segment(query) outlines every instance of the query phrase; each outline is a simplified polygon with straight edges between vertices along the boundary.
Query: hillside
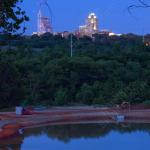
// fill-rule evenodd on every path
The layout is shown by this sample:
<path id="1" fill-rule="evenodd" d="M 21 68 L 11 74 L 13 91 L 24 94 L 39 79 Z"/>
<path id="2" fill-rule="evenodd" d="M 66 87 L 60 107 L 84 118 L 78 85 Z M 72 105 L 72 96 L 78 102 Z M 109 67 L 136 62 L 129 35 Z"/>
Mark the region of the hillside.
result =
<path id="1" fill-rule="evenodd" d="M 119 37 L 115 36 L 110 37 L 102 35 L 95 35 L 93 39 L 87 37 L 79 38 L 73 37 L 73 58 L 70 57 L 70 38 L 63 38 L 60 36 L 55 36 L 48 34 L 46 34 L 39 37 L 37 36 L 14 37 L 8 40 L 6 36 L 1 35 L 0 40 L 0 102 L 1 103 L 0 108 L 9 107 L 19 104 L 28 105 L 56 105 L 79 104 L 93 104 L 110 105 L 127 101 L 131 103 L 148 103 L 150 99 L 150 47 L 146 46 L 142 43 L 142 38 L 143 37 L 131 34 L 123 35 Z"/>

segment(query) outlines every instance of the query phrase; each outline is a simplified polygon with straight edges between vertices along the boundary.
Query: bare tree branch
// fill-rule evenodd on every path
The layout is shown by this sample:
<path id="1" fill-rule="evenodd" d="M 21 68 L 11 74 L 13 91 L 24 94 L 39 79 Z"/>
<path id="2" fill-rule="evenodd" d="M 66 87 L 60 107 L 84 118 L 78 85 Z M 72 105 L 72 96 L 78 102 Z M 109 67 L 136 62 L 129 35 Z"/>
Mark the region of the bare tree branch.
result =
<path id="1" fill-rule="evenodd" d="M 137 4 L 130 5 L 128 8 L 128 11 L 131 15 L 132 13 L 132 11 L 131 13 L 132 9 L 137 8 L 150 8 L 150 3 L 149 3 L 144 0 L 138 0 L 139 4 L 135 5 Z"/>

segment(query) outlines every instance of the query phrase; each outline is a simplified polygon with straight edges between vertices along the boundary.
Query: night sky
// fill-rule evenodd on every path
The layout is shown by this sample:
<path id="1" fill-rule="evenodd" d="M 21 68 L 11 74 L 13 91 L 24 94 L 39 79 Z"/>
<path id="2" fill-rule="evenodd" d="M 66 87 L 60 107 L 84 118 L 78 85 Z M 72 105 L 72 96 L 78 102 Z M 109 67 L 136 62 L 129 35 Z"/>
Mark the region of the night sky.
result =
<path id="1" fill-rule="evenodd" d="M 48 0 L 48 2 L 50 6 L 52 11 L 53 25 L 53 29 L 55 32 L 62 31 L 73 31 L 78 28 L 79 25 L 83 25 L 88 14 L 92 12 L 96 13 L 99 19 L 99 28 L 102 29 L 108 29 L 113 32 L 118 33 L 130 33 L 143 34 L 150 33 L 150 8 L 148 9 L 137 9 L 137 8 L 132 10 L 132 16 L 128 11 L 128 6 L 132 5 L 133 4 L 138 4 L 137 0 Z M 22 5 L 23 9 L 26 10 L 27 15 L 30 17 L 30 21 L 25 25 L 29 28 L 28 29 L 25 34 L 30 34 L 35 31 L 37 31 L 37 14 L 39 6 L 38 1 L 41 1 L 39 0 L 24 0 L 24 2 Z M 48 13 L 48 8 L 47 10 L 45 9 Z"/>

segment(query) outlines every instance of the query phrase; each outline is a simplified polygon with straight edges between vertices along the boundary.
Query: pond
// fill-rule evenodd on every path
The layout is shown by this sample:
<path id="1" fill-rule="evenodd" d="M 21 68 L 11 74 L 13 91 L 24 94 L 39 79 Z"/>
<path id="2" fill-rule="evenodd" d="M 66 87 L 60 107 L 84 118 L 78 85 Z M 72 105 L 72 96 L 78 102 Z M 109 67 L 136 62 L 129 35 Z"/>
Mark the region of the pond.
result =
<path id="1" fill-rule="evenodd" d="M 14 138 L 10 139 L 0 140 L 0 150 L 51 150 L 92 150 L 90 149 L 97 150 L 101 150 L 99 149 L 106 150 L 149 150 L 150 148 L 150 124 L 78 124 L 74 125 L 65 125 L 49 126 L 31 129 L 25 129 L 24 134 Z"/>

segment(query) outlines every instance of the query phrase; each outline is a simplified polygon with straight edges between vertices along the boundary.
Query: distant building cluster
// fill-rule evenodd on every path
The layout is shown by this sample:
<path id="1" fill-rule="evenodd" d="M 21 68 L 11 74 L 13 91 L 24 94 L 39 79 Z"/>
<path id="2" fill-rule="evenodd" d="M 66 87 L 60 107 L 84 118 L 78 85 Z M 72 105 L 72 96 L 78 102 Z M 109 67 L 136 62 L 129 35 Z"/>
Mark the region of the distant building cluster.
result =
<path id="1" fill-rule="evenodd" d="M 71 34 L 73 34 L 78 37 L 82 37 L 86 36 L 93 37 L 94 34 L 104 35 L 111 36 L 119 36 L 122 34 L 116 34 L 112 32 L 111 32 L 108 30 L 100 30 L 99 27 L 99 20 L 95 13 L 90 13 L 86 19 L 85 20 L 85 24 L 81 26 L 79 26 L 79 28 L 75 31 L 72 33 L 68 31 L 61 32 L 57 33 L 59 32 L 54 33 L 52 30 L 52 26 L 51 21 L 49 17 L 43 16 L 41 10 L 39 10 L 38 15 L 38 31 L 33 33 L 34 34 L 41 35 L 45 33 L 50 33 L 56 35 L 61 35 L 63 37 L 67 37 Z"/>
<path id="2" fill-rule="evenodd" d="M 79 34 L 82 36 L 86 35 L 89 36 L 93 36 L 91 35 L 95 34 L 99 32 L 99 26 L 98 28 L 99 25 L 97 15 L 96 17 L 95 13 L 90 13 L 87 19 L 86 20 L 85 25 L 79 27 Z"/>
<path id="3" fill-rule="evenodd" d="M 95 13 L 90 13 L 87 18 L 85 24 L 86 25 L 80 26 L 79 27 L 78 31 L 76 31 L 76 35 L 80 37 L 87 36 L 93 37 L 94 34 L 104 35 L 111 36 L 121 36 L 121 34 L 116 34 L 106 29 L 100 30 L 99 27 L 99 20 Z"/>
<path id="4" fill-rule="evenodd" d="M 104 35 L 113 36 L 117 35 L 115 36 L 119 36 L 122 34 L 117 34 L 113 33 L 108 30 L 104 29 L 106 30 L 100 30 L 99 27 L 99 22 L 98 18 L 95 13 L 90 13 L 87 18 L 85 22 L 85 25 L 79 26 L 78 32 L 77 30 L 75 33 L 75 35 L 81 37 L 85 36 L 89 36 L 91 37 L 95 34 Z"/>

